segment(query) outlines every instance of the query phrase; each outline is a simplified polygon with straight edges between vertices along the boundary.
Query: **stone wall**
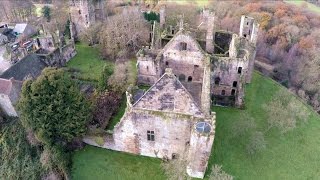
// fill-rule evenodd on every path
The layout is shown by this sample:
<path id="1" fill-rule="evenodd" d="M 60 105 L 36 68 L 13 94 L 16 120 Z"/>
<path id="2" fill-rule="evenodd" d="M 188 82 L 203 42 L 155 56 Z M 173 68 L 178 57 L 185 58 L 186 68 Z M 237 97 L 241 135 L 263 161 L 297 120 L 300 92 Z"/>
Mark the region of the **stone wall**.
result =
<path id="1" fill-rule="evenodd" d="M 1 107 L 3 112 L 8 116 L 13 116 L 17 117 L 18 115 L 14 108 L 12 103 L 8 95 L 2 94 L 0 94 L 0 107 Z"/>

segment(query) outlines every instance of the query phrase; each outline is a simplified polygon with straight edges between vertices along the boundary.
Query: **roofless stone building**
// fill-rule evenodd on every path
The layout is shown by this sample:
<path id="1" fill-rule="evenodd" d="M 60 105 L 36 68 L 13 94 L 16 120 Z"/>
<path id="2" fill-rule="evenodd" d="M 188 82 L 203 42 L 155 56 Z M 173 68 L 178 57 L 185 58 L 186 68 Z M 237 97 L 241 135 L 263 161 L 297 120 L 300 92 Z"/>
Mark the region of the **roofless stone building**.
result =
<path id="1" fill-rule="evenodd" d="M 131 94 L 127 91 L 127 106 L 125 114 L 115 127 L 112 135 L 106 137 L 104 145 L 99 145 L 89 139 L 84 139 L 87 143 L 105 148 L 153 157 L 171 159 L 178 158 L 182 155 L 187 157 L 187 172 L 190 176 L 200 178 L 204 177 L 213 145 L 215 134 L 215 124 L 216 114 L 210 110 L 212 105 L 233 106 L 240 107 L 244 105 L 244 84 L 250 83 L 253 69 L 258 26 L 252 18 L 242 15 L 239 35 L 224 31 L 219 31 L 214 28 L 214 15 L 208 11 L 204 10 L 200 17 L 201 23 L 197 30 L 185 29 L 182 19 L 176 27 L 166 25 L 165 18 L 165 9 L 160 9 L 160 24 L 154 23 L 151 27 L 150 38 L 151 46 L 142 48 L 137 54 L 138 84 L 152 85 L 140 98 L 133 99 Z"/>

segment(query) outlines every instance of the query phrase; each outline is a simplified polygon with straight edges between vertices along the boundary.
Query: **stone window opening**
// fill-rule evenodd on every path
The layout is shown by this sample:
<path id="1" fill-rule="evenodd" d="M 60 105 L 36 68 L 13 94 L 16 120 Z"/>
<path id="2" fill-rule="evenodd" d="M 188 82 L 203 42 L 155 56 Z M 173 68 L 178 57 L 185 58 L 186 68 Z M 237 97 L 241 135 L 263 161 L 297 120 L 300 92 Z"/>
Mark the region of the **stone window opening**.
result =
<path id="1" fill-rule="evenodd" d="M 234 96 L 236 91 L 237 90 L 233 89 L 231 91 L 231 95 Z"/>
<path id="2" fill-rule="evenodd" d="M 180 43 L 180 48 L 182 51 L 187 50 L 187 43 L 183 42 Z"/>
<path id="3" fill-rule="evenodd" d="M 147 68 L 146 68 L 149 73 L 149 67 L 147 65 Z"/>
<path id="4" fill-rule="evenodd" d="M 154 131 L 149 131 L 148 129 L 147 134 L 147 140 L 150 141 L 155 141 L 155 136 Z"/>
<path id="5" fill-rule="evenodd" d="M 186 76 L 184 74 L 180 74 L 179 77 L 179 81 L 181 81 L 181 82 L 186 80 Z"/>
<path id="6" fill-rule="evenodd" d="M 171 33 L 174 34 L 174 29 L 173 30 L 172 28 Z"/>
<path id="7" fill-rule="evenodd" d="M 81 10 L 79 10 L 78 13 L 81 14 Z"/>
<path id="8" fill-rule="evenodd" d="M 249 22 L 247 22 L 247 25 L 249 25 Z"/>
<path id="9" fill-rule="evenodd" d="M 220 77 L 216 77 L 214 82 L 215 82 L 216 85 L 219 85 L 220 83 Z"/>
<path id="10" fill-rule="evenodd" d="M 225 94 L 225 90 L 222 90 L 221 93 L 222 96 L 226 95 Z"/>
<path id="11" fill-rule="evenodd" d="M 248 35 L 244 34 L 244 38 L 245 37 Z"/>
<path id="12" fill-rule="evenodd" d="M 233 81 L 233 87 L 237 87 L 237 81 Z"/>
<path id="13" fill-rule="evenodd" d="M 174 153 L 172 153 L 172 159 L 177 159 L 178 158 L 178 154 Z"/>
<path id="14" fill-rule="evenodd" d="M 242 67 L 238 67 L 238 74 L 241 74 L 242 72 Z"/>
<path id="15" fill-rule="evenodd" d="M 192 77 L 190 75 L 188 78 L 188 82 L 192 82 Z"/>
<path id="16" fill-rule="evenodd" d="M 167 62 L 166 60 L 165 65 L 168 66 L 169 64 L 168 60 Z"/>
<path id="17" fill-rule="evenodd" d="M 198 68 L 200 66 L 198 65 L 194 65 L 194 68 Z"/>

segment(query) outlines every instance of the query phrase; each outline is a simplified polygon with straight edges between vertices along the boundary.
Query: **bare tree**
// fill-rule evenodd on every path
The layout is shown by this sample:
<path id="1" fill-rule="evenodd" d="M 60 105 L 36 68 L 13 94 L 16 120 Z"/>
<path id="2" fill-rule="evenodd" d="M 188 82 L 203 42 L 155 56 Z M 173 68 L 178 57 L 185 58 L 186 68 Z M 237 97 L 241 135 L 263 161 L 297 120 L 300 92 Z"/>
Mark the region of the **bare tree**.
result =
<path id="1" fill-rule="evenodd" d="M 146 44 L 149 36 L 149 28 L 147 23 L 144 19 L 141 13 L 135 8 L 127 8 L 129 9 L 124 9 L 122 13 L 120 14 L 109 17 L 102 29 L 100 36 L 100 42 L 102 50 L 103 56 L 108 57 L 114 58 L 119 57 L 123 57 L 127 56 L 131 53 L 136 52 L 142 45 Z"/>
<path id="2" fill-rule="evenodd" d="M 233 176 L 232 176 L 228 174 L 222 170 L 222 166 L 218 165 L 213 165 L 211 171 L 209 178 L 209 180 L 233 180 Z"/>

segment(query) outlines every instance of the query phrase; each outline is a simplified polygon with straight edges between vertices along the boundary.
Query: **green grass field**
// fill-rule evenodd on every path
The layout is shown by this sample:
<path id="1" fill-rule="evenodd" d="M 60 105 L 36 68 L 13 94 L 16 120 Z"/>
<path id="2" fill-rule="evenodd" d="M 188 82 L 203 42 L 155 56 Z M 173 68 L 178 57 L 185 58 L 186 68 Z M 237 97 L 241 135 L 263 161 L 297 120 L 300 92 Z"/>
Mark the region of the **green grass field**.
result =
<path id="1" fill-rule="evenodd" d="M 128 154 L 104 149 L 90 146 L 86 146 L 83 150 L 76 152 L 73 157 L 72 179 L 79 180 L 104 180 L 108 179 L 113 180 L 148 180 L 146 179 L 159 180 L 164 179 L 164 174 L 159 166 L 160 162 L 160 159 L 151 158 L 139 156 L 136 156 Z"/>
<path id="2" fill-rule="evenodd" d="M 86 80 L 90 80 L 97 81 L 103 69 L 103 66 L 107 63 L 114 64 L 112 62 L 103 60 L 99 55 L 99 52 L 97 48 L 93 48 L 84 44 L 76 44 L 77 55 L 67 63 L 67 67 L 69 68 L 73 68 L 79 70 L 80 70 L 81 75 L 80 75 L 82 79 Z M 109 67 L 113 67 L 113 65 L 112 66 Z"/>
<path id="3" fill-rule="evenodd" d="M 306 8 L 313 12 L 318 13 L 320 14 L 320 7 L 317 6 L 311 3 L 301 0 L 294 0 L 292 1 L 284 1 L 287 3 L 299 6 L 300 7 L 304 5 L 307 5 Z"/>
<path id="4" fill-rule="evenodd" d="M 266 149 L 252 156 L 247 155 L 245 147 L 247 139 L 243 137 L 235 137 L 231 135 L 233 123 L 238 120 L 241 113 L 245 112 L 254 118 L 258 130 L 265 131 L 267 124 L 267 115 L 262 105 L 269 102 L 272 98 L 279 90 L 286 91 L 284 88 L 272 80 L 255 73 L 251 84 L 246 87 L 246 110 L 241 110 L 230 108 L 214 107 L 213 109 L 217 112 L 216 133 L 213 150 L 209 162 L 209 169 L 206 173 L 210 172 L 210 167 L 214 164 L 222 165 L 222 169 L 233 176 L 237 179 L 315 179 L 320 178 L 320 119 L 318 115 L 310 109 L 311 115 L 306 123 L 301 123 L 293 130 L 283 135 L 276 130 L 272 129 L 264 134 L 267 145 Z M 86 148 L 75 153 L 73 159 L 73 164 L 72 173 L 73 179 L 165 179 L 160 168 L 160 161 L 156 159 L 131 155 L 88 146 Z"/>

